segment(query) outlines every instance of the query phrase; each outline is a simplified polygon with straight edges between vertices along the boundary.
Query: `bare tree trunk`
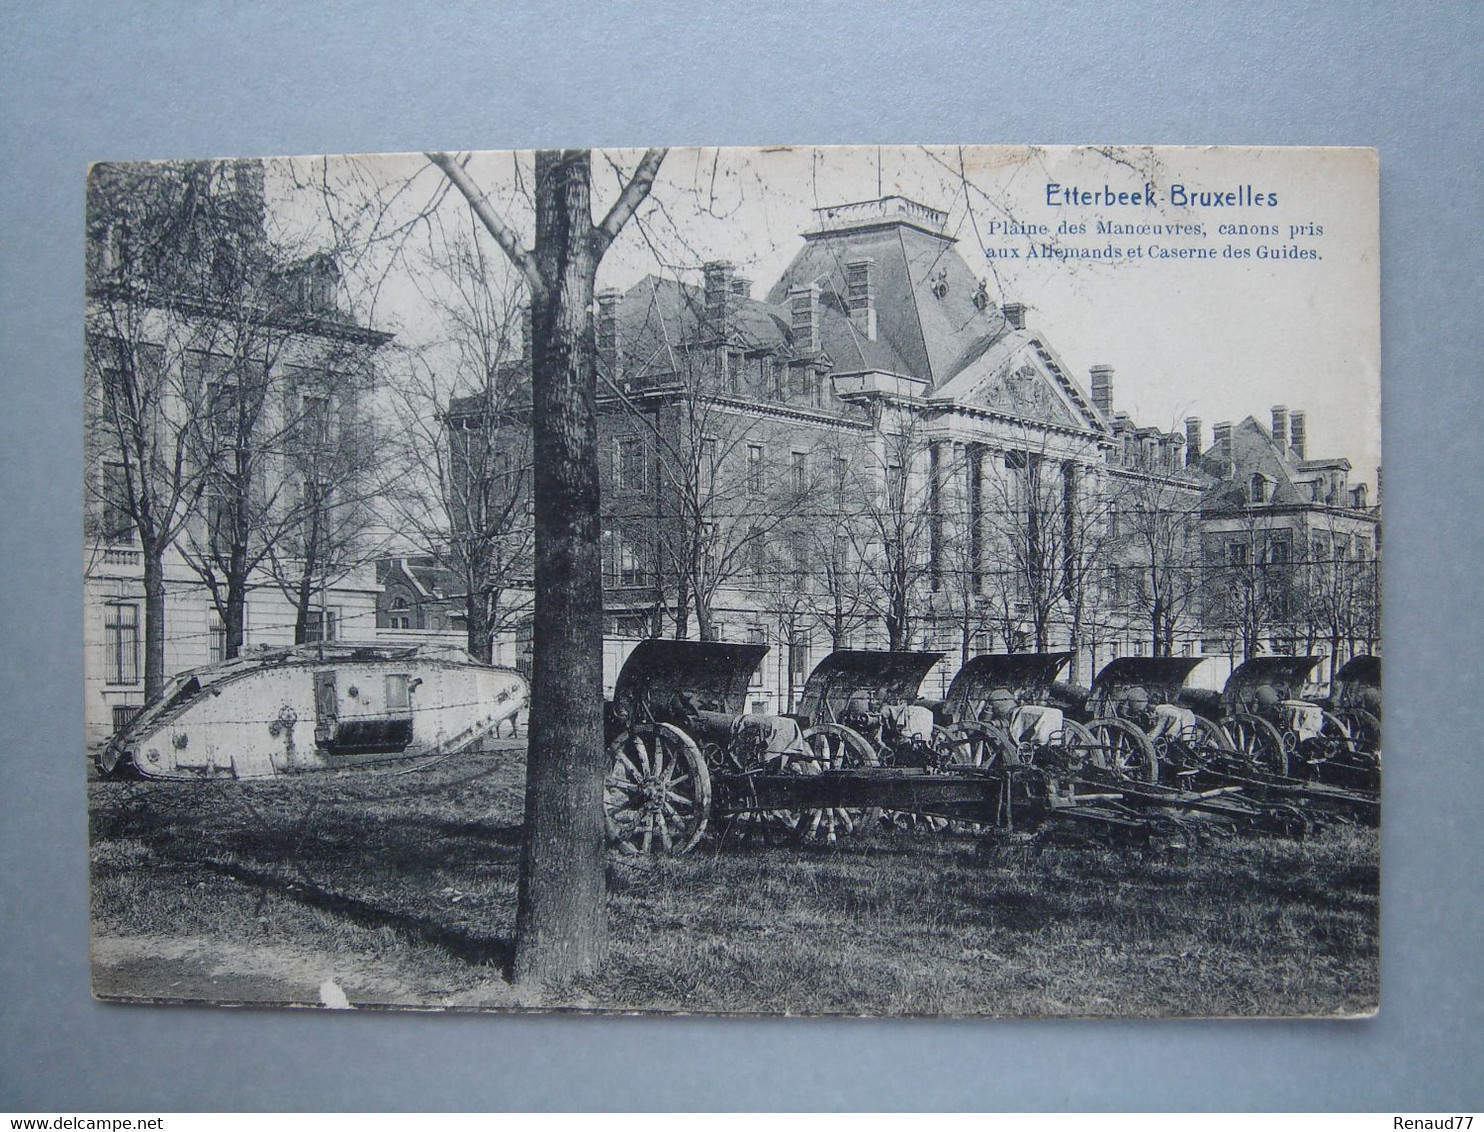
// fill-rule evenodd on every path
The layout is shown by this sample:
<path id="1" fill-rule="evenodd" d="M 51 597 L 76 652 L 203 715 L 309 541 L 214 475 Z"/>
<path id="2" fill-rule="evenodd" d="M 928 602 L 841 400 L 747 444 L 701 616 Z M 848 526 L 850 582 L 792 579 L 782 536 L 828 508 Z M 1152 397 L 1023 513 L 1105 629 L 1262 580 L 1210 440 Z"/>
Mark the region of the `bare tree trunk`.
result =
<path id="1" fill-rule="evenodd" d="M 493 634 L 487 606 L 484 597 L 471 586 L 466 596 L 465 608 L 466 626 L 466 649 L 475 660 L 488 664 L 493 661 Z"/>
<path id="2" fill-rule="evenodd" d="M 682 640 L 687 638 L 689 630 L 689 615 L 691 602 L 686 570 L 682 569 L 678 571 L 677 584 L 677 598 L 675 610 L 675 639 Z"/>
<path id="3" fill-rule="evenodd" d="M 597 970 L 605 943 L 605 835 L 602 792 L 605 771 L 602 726 L 602 596 L 593 319 L 591 310 L 597 261 L 590 216 L 590 156 L 587 151 L 541 151 L 536 156 L 536 263 L 548 289 L 533 298 L 533 396 L 535 576 L 542 581 L 535 594 L 525 836 L 517 916 L 517 940 L 513 974 L 516 981 L 555 985 Z"/>
<path id="4" fill-rule="evenodd" d="M 163 691 L 165 675 L 165 588 L 162 547 L 146 543 L 143 550 L 145 605 L 145 654 L 144 693 L 146 702 L 151 702 Z"/>
<path id="5" fill-rule="evenodd" d="M 430 153 L 527 281 L 532 307 L 532 408 L 535 600 L 525 822 L 512 975 L 517 982 L 555 985 L 595 972 L 604 951 L 606 859 L 603 789 L 606 770 L 602 726 L 603 613 L 596 408 L 596 348 L 592 307 L 596 269 L 610 244 L 650 191 L 665 150 L 650 148 L 600 225 L 591 220 L 591 157 L 588 151 L 539 151 L 535 160 L 535 240 L 532 252 L 525 251 L 454 157 Z"/>

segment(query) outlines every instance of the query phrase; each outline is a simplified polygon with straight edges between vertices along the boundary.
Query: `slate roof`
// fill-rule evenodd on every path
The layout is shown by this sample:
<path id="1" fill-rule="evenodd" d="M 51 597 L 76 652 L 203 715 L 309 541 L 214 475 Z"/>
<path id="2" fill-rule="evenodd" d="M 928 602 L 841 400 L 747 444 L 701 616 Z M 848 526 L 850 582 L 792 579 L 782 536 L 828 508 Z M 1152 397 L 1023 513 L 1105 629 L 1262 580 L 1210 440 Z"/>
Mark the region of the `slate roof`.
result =
<path id="1" fill-rule="evenodd" d="M 953 247 L 954 238 L 890 219 L 878 223 L 821 230 L 804 234 L 805 244 L 768 293 L 768 302 L 786 305 L 791 288 L 818 284 L 825 307 L 839 316 L 821 329 L 824 347 L 836 363 L 836 372 L 880 369 L 917 378 L 932 388 L 947 379 L 1008 328 L 1001 312 L 991 304 L 981 309 L 973 301 L 979 283 Z M 858 332 L 846 315 L 846 266 L 850 261 L 872 259 L 877 313 L 877 336 L 874 342 Z"/>
<path id="2" fill-rule="evenodd" d="M 1251 415 L 1233 426 L 1231 437 L 1231 459 L 1233 467 L 1230 475 L 1221 454 L 1214 446 L 1202 455 L 1202 468 L 1220 481 L 1208 494 L 1203 505 L 1207 508 L 1244 508 L 1248 505 L 1251 479 L 1256 474 L 1262 474 L 1270 483 L 1269 503 L 1276 506 L 1308 504 L 1313 502 L 1302 473 L 1321 468 L 1349 467 L 1349 462 L 1342 458 L 1322 460 L 1300 460 L 1292 449 L 1279 447 L 1268 427 Z"/>

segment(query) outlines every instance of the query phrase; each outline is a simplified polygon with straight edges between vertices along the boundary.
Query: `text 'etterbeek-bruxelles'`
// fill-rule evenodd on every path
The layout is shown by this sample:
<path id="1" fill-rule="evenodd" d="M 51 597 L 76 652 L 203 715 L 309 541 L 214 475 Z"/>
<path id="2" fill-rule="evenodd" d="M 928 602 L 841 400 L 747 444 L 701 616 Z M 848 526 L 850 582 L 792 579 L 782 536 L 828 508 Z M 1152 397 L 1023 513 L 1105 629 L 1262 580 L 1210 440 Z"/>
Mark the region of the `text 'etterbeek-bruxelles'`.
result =
<path id="1" fill-rule="evenodd" d="M 1047 181 L 1045 188 L 1045 204 L 1051 207 L 1076 206 L 1135 206 L 1154 207 L 1164 203 L 1177 207 L 1277 207 L 1279 200 L 1277 192 L 1263 191 L 1249 184 L 1217 189 L 1191 187 L 1178 183 L 1170 185 L 1164 201 L 1153 183 L 1147 182 L 1139 189 L 1115 189 L 1107 184 L 1091 189 Z"/>

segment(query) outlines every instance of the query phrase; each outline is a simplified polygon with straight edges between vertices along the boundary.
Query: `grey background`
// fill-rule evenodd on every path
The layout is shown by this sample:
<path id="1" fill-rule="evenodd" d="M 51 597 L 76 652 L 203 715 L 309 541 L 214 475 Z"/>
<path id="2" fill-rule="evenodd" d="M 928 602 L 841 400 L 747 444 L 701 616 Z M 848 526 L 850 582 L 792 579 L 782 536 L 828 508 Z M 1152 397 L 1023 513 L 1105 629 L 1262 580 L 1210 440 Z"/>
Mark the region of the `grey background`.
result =
<path id="1" fill-rule="evenodd" d="M 883 5 L 613 4 L 588 13 L 561 4 L 323 4 L 309 17 L 287 4 L 140 4 L 112 14 L 90 4 L 8 3 L 0 13 L 0 473 L 5 521 L 0 539 L 0 658 L 5 728 L 0 744 L 0 1110 L 675 1108 L 718 1107 L 1458 1109 L 1479 1106 L 1484 1092 L 1480 810 L 1484 803 L 1480 553 L 1480 116 L 1484 10 L 1476 3 L 1449 6 L 1030 4 L 1004 9 L 900 2 Z M 85 820 L 81 767 L 80 400 L 83 175 L 88 160 L 539 145 L 926 141 L 1377 145 L 1382 155 L 1388 733 L 1381 1015 L 1363 1023 L 1143 1023 L 718 1020 L 338 1014 L 103 1006 L 88 998 Z"/>

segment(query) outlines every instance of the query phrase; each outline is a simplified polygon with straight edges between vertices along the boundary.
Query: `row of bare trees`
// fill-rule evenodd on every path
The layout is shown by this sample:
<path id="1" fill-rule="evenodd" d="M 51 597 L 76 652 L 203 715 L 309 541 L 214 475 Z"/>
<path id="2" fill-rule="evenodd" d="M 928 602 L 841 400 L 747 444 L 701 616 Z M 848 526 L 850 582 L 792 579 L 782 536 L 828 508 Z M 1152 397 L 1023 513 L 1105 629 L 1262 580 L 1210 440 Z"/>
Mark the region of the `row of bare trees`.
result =
<path id="1" fill-rule="evenodd" d="M 227 657 L 243 648 L 247 596 L 261 575 L 271 576 L 295 610 L 295 640 L 307 639 L 319 593 L 356 564 L 351 553 L 369 524 L 370 471 L 375 457 L 365 399 L 372 385 L 368 357 L 380 339 L 336 310 L 334 261 L 268 238 L 261 162 L 180 162 L 147 166 L 95 166 L 88 192 L 90 251 L 87 318 L 88 442 L 99 540 L 135 543 L 142 557 L 145 597 L 145 696 L 158 695 L 165 676 L 166 560 L 173 549 L 209 592 L 222 626 Z"/>

